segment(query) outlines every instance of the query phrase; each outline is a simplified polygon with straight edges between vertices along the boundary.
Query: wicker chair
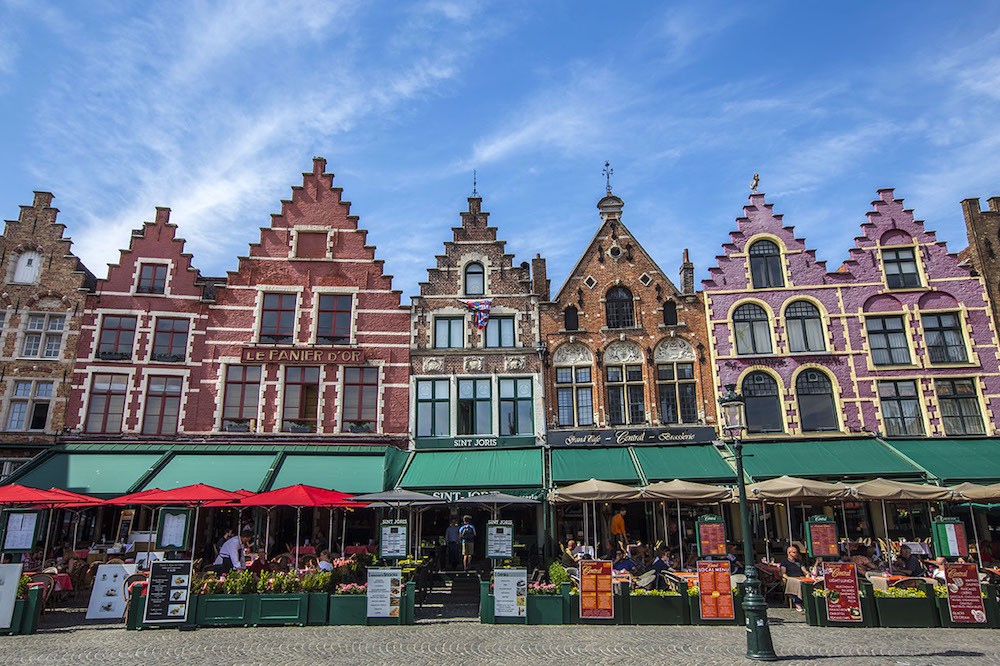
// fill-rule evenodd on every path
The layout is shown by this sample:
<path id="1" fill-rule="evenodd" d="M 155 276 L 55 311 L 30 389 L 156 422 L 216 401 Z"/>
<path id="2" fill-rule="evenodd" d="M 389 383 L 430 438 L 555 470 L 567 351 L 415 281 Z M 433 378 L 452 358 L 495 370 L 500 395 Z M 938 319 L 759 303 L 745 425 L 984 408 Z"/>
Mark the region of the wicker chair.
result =
<path id="1" fill-rule="evenodd" d="M 53 594 L 55 586 L 55 581 L 52 575 L 44 573 L 39 573 L 31 575 L 31 581 L 34 583 L 41 583 L 43 586 L 43 601 L 42 612 L 44 613 L 53 598 Z"/>
<path id="2" fill-rule="evenodd" d="M 907 578 L 893 583 L 890 587 L 906 589 L 921 589 L 925 582 L 920 578 Z"/>

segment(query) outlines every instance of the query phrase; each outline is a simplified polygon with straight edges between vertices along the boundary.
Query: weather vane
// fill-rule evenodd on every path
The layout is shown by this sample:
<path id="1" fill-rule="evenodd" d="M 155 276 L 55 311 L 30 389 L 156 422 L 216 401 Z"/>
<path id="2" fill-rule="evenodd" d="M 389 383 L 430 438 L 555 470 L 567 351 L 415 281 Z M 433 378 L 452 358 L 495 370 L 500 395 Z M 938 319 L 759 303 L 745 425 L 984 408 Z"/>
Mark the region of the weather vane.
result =
<path id="1" fill-rule="evenodd" d="M 751 189 L 752 193 L 757 193 L 758 189 L 759 181 L 760 180 L 759 173 L 755 172 L 752 179 L 751 185 Z"/>
<path id="2" fill-rule="evenodd" d="M 473 185 L 473 189 L 472 193 L 473 197 L 477 197 L 478 196 L 477 185 L 477 172 L 475 169 L 474 171 Z"/>
<path id="3" fill-rule="evenodd" d="M 610 195 L 612 191 L 611 182 L 611 177 L 614 172 L 610 165 L 610 162 L 606 160 L 602 173 L 606 178 L 606 189 L 608 194 Z"/>

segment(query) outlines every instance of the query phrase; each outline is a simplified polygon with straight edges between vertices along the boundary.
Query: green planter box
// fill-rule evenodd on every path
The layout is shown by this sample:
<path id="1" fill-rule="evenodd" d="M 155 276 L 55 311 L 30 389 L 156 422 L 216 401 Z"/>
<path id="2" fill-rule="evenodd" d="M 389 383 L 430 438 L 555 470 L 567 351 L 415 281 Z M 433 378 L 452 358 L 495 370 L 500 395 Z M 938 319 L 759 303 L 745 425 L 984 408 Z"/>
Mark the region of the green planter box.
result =
<path id="1" fill-rule="evenodd" d="M 933 592 L 931 591 L 929 598 L 897 598 L 875 597 L 875 603 L 880 627 L 901 628 L 919 628 L 940 626 L 938 613 Z"/>
<path id="2" fill-rule="evenodd" d="M 329 601 L 328 625 L 363 625 L 367 624 L 366 614 L 367 610 L 367 595 L 344 595 L 330 594 Z"/>
<path id="3" fill-rule="evenodd" d="M 731 620 L 727 619 L 723 620 L 705 620 L 701 618 L 700 611 L 700 596 L 695 596 L 687 595 L 689 610 L 690 623 L 694 625 L 713 625 L 736 626 L 744 626 L 746 622 L 744 610 L 742 606 L 743 598 L 743 591 L 741 586 L 739 594 L 734 594 L 734 612 L 735 618 Z"/>
<path id="4" fill-rule="evenodd" d="M 19 599 L 15 601 L 10 627 L 6 629 L 0 629 L 0 635 L 19 635 L 32 634 L 36 632 L 42 608 L 42 597 L 40 588 L 30 588 L 27 598 Z"/>
<path id="5" fill-rule="evenodd" d="M 319 626 L 326 625 L 328 621 L 329 592 L 308 593 L 308 607 L 307 624 L 311 626 Z"/>
<path id="6" fill-rule="evenodd" d="M 872 587 L 870 583 L 862 583 L 860 590 L 861 594 L 860 601 L 862 612 L 862 621 L 856 623 L 850 622 L 832 621 L 828 619 L 826 598 L 813 596 L 814 583 L 803 583 L 802 587 L 803 599 L 807 624 L 812 626 L 868 628 L 878 627 L 878 616 Z"/>
<path id="7" fill-rule="evenodd" d="M 631 624 L 642 625 L 684 625 L 689 624 L 689 607 L 684 596 L 679 595 L 665 597 L 646 595 L 636 596 L 629 596 L 629 615 Z"/>
<path id="8" fill-rule="evenodd" d="M 564 610 L 564 600 L 562 595 L 536 595 L 528 594 L 527 599 L 527 624 L 534 625 L 561 625 L 565 623 Z M 499 618 L 498 620 L 518 620 L 520 618 Z"/>
<path id="9" fill-rule="evenodd" d="M 272 626 L 291 625 L 306 626 L 309 598 L 309 594 L 258 594 L 250 596 L 250 612 L 251 623 L 255 626 Z"/>
<path id="10" fill-rule="evenodd" d="M 256 602 L 257 595 L 223 595 L 201 595 L 195 612 L 195 623 L 199 626 L 250 626 L 253 622 L 253 607 Z"/>
<path id="11" fill-rule="evenodd" d="M 1000 628 L 1000 602 L 998 602 L 998 593 L 996 585 L 984 584 L 982 587 L 985 594 L 984 601 L 987 619 L 986 624 L 955 623 L 951 621 L 947 598 L 935 598 L 937 607 L 940 626 L 951 628 Z"/>

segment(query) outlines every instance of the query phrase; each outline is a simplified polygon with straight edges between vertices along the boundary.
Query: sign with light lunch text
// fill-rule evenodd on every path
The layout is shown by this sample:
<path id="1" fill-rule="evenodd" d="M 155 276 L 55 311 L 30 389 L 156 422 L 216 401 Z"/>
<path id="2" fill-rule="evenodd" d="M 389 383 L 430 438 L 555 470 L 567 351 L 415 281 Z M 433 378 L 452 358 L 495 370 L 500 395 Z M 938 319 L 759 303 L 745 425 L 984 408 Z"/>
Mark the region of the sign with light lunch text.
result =
<path id="1" fill-rule="evenodd" d="M 620 446 L 710 443 L 718 437 L 716 431 L 713 427 L 695 426 L 678 426 L 674 427 L 573 430 L 548 430 L 547 441 L 550 446 Z"/>
<path id="2" fill-rule="evenodd" d="M 857 575 L 855 565 L 850 563 L 825 563 L 824 584 L 827 594 L 826 598 L 828 619 L 832 621 L 861 623 L 863 619 Z"/>
<path id="3" fill-rule="evenodd" d="M 366 362 L 364 349 L 351 347 L 316 347 L 300 348 L 278 347 L 243 347 L 241 353 L 241 363 L 246 364 L 255 364 L 268 363 L 290 365 L 324 365 L 331 364 L 350 365 L 354 364 L 359 365 Z"/>

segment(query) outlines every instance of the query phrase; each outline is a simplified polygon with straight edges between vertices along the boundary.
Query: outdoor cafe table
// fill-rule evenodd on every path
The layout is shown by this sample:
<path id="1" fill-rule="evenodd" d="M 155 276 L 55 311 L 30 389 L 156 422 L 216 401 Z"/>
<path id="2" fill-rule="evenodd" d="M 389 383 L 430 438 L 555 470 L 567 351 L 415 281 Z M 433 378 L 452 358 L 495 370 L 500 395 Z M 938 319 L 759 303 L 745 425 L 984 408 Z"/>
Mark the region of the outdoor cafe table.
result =
<path id="1" fill-rule="evenodd" d="M 344 554 L 345 556 L 357 554 L 368 554 L 369 550 L 367 546 L 348 546 L 344 548 Z"/>
<path id="2" fill-rule="evenodd" d="M 51 576 L 54 581 L 54 592 L 65 591 L 70 591 L 74 590 L 71 578 L 68 573 L 59 573 L 55 574 L 44 574 Z M 24 575 L 32 576 L 41 572 L 29 572 Z"/>
<path id="3" fill-rule="evenodd" d="M 802 583 L 816 583 L 818 579 L 811 577 L 796 577 L 786 576 L 784 579 L 784 594 L 802 598 Z"/>
<path id="4" fill-rule="evenodd" d="M 934 585 L 938 583 L 936 579 L 929 577 L 916 577 L 893 575 L 886 575 L 882 576 L 876 575 L 868 575 L 867 578 L 872 584 L 874 589 L 882 590 L 886 590 L 891 586 L 899 581 L 915 579 L 924 581 L 929 584 Z"/>

